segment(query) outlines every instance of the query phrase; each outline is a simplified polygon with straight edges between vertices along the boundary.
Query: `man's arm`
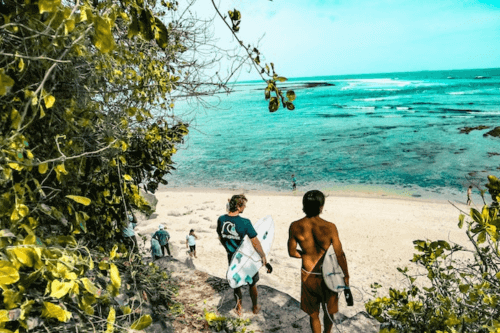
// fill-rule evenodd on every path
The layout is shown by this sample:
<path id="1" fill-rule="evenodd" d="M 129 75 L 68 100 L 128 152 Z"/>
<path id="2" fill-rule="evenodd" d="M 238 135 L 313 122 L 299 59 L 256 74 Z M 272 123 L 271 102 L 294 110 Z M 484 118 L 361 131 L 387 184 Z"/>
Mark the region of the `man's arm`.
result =
<path id="1" fill-rule="evenodd" d="M 188 238 L 186 238 L 186 248 L 188 248 Z"/>
<path id="2" fill-rule="evenodd" d="M 265 266 L 267 263 L 266 255 L 265 254 L 261 246 L 261 244 L 257 237 L 254 237 L 250 239 L 252 244 L 254 248 L 260 256 L 262 260 L 262 264 Z"/>
<path id="3" fill-rule="evenodd" d="M 300 250 L 297 250 L 297 242 L 294 236 L 293 230 L 293 222 L 289 230 L 288 249 L 289 256 L 292 257 L 298 258 L 302 258 L 302 254 Z"/>
<path id="4" fill-rule="evenodd" d="M 349 285 L 349 275 L 347 262 L 345 254 L 342 248 L 342 245 L 339 239 L 338 233 L 337 229 L 335 225 L 333 225 L 332 237 L 332 241 L 335 252 L 337 259 L 338 262 L 343 271 L 345 276 L 344 279 L 347 286 Z"/>

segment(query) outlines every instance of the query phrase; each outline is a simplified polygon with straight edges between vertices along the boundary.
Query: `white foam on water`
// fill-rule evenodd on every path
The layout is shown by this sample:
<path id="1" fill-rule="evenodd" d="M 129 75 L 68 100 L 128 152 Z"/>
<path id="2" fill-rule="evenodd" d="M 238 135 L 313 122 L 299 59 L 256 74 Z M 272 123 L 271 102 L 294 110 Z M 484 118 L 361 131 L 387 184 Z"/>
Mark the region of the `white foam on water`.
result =
<path id="1" fill-rule="evenodd" d="M 353 109 L 359 109 L 374 110 L 375 108 L 375 106 L 347 106 L 344 108 Z"/>
<path id="2" fill-rule="evenodd" d="M 396 89 L 392 88 L 384 89 L 378 88 L 375 88 L 371 89 L 367 89 L 365 90 L 374 91 L 399 91 L 402 89 Z"/>
<path id="3" fill-rule="evenodd" d="M 409 107 L 397 107 L 395 108 L 399 111 L 409 110 Z"/>
<path id="4" fill-rule="evenodd" d="M 356 99 L 352 100 L 355 101 L 367 101 L 365 102 L 375 101 L 392 100 L 399 99 L 406 96 L 387 96 L 385 97 L 372 98 Z"/>
<path id="5" fill-rule="evenodd" d="M 460 91 L 447 93 L 447 94 L 452 95 L 470 95 L 483 92 L 484 94 L 484 91 L 476 90 L 470 90 L 466 91 Z"/>

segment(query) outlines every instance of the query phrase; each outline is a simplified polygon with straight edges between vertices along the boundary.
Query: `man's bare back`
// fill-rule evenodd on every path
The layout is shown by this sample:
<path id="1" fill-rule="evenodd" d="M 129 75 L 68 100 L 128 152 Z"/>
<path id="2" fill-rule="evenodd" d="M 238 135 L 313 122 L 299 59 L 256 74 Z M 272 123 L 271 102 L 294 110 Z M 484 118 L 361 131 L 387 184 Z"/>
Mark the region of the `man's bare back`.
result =
<path id="1" fill-rule="evenodd" d="M 338 234 L 335 224 L 322 219 L 318 215 L 310 218 L 306 217 L 292 223 L 289 230 L 288 253 L 292 257 L 302 258 L 302 268 L 309 272 L 320 272 L 323 256 L 330 245 L 333 244 L 337 259 L 342 269 L 347 273 L 347 263 Z M 297 244 L 299 245 L 301 250 L 297 250 Z M 346 277 L 346 283 L 348 286 L 348 277 Z"/>

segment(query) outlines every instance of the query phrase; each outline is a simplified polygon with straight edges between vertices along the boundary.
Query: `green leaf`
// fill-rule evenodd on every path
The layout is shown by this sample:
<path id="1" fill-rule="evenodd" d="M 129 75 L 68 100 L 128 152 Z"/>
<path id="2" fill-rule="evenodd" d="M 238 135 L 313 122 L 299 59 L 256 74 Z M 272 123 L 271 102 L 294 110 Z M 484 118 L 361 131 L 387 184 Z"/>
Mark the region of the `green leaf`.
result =
<path id="1" fill-rule="evenodd" d="M 87 206 L 91 203 L 91 199 L 85 197 L 72 195 L 67 195 L 66 197 L 75 201 L 76 202 L 84 205 Z"/>
<path id="2" fill-rule="evenodd" d="M 121 285 L 121 280 L 120 275 L 118 269 L 116 265 L 111 263 L 110 266 L 109 272 L 110 274 L 110 278 L 113 286 L 118 289 Z"/>
<path id="3" fill-rule="evenodd" d="M 285 102 L 285 105 L 287 109 L 291 111 L 295 109 L 295 107 L 293 103 L 289 102 Z"/>
<path id="4" fill-rule="evenodd" d="M 50 12 L 49 13 L 56 11 L 61 2 L 61 0 L 39 0 L 38 3 L 40 15 L 46 12 Z"/>
<path id="5" fill-rule="evenodd" d="M 41 316 L 43 317 L 54 318 L 58 319 L 61 322 L 66 322 L 71 318 L 72 314 L 72 313 L 65 310 L 59 306 L 49 302 L 43 302 L 44 308 L 43 308 Z"/>
<path id="6" fill-rule="evenodd" d="M 112 333 L 114 330 L 114 325 L 116 316 L 116 312 L 114 308 L 112 307 L 111 307 L 108 315 L 107 322 L 107 331 L 106 329 L 105 333 Z"/>
<path id="7" fill-rule="evenodd" d="M 161 22 L 161 20 L 155 17 L 155 39 L 157 43 L 160 48 L 165 49 L 168 45 L 168 30 L 165 25 Z"/>
<path id="8" fill-rule="evenodd" d="M 479 244 L 484 243 L 486 240 L 486 232 L 484 231 L 482 232 L 478 235 L 477 242 Z"/>
<path id="9" fill-rule="evenodd" d="M 40 174 L 45 174 L 47 172 L 48 168 L 48 163 L 43 163 L 38 166 L 38 170 Z"/>
<path id="10" fill-rule="evenodd" d="M 269 110 L 270 112 L 274 112 L 278 110 L 279 106 L 279 101 L 277 97 L 271 97 L 270 101 L 269 102 Z"/>
<path id="11" fill-rule="evenodd" d="M 114 39 L 111 30 L 111 26 L 109 20 L 101 17 L 96 16 L 94 19 L 95 31 L 93 42 L 96 47 L 103 53 L 107 53 L 114 49 L 115 45 Z"/>
<path id="12" fill-rule="evenodd" d="M 293 90 L 289 90 L 286 92 L 286 96 L 289 101 L 292 102 L 296 99 L 296 95 L 294 91 Z"/>
<path id="13" fill-rule="evenodd" d="M 473 208 L 471 208 L 471 212 L 470 214 L 474 221 L 475 221 L 482 224 L 483 222 L 482 216 L 480 212 Z"/>
<path id="14" fill-rule="evenodd" d="M 150 315 L 144 315 L 141 317 L 132 324 L 130 328 L 136 330 L 141 330 L 147 328 L 152 323 L 152 319 Z"/>
<path id="15" fill-rule="evenodd" d="M 278 77 L 280 76 L 276 77 L 276 80 L 282 82 L 288 81 L 287 80 L 287 78 L 283 77 Z"/>
<path id="16" fill-rule="evenodd" d="M 14 283 L 18 281 L 20 277 L 18 270 L 10 261 L 0 260 L 0 284 L 3 285 L 9 285 Z"/>
<path id="17" fill-rule="evenodd" d="M 3 68 L 1 69 L 0 70 L 0 96 L 3 96 L 7 94 L 10 90 L 10 89 L 14 84 L 14 80 L 9 76 L 4 74 L 5 72 Z"/>
<path id="18" fill-rule="evenodd" d="M 463 227 L 464 220 L 465 216 L 464 214 L 460 214 L 459 216 L 459 220 L 458 227 L 461 228 Z"/>
<path id="19" fill-rule="evenodd" d="M 74 282 L 73 281 L 69 282 L 62 282 L 58 280 L 54 280 L 51 284 L 51 292 L 50 297 L 61 298 L 65 296 L 73 287 L 74 286 Z"/>

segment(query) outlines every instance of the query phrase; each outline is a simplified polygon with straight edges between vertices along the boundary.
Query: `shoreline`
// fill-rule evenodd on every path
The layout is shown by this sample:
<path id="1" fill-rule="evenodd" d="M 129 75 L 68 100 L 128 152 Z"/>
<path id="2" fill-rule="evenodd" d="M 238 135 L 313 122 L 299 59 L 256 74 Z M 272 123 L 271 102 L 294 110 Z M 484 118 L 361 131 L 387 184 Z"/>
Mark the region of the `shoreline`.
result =
<path id="1" fill-rule="evenodd" d="M 410 190 L 388 186 L 376 185 L 362 185 L 356 184 L 348 186 L 331 186 L 327 188 L 310 188 L 302 190 L 290 191 L 250 189 L 246 187 L 234 188 L 188 187 L 170 187 L 161 185 L 156 192 L 183 192 L 206 193 L 226 193 L 230 195 L 239 194 L 245 194 L 261 196 L 289 196 L 294 197 L 298 196 L 302 197 L 306 192 L 313 189 L 317 189 L 323 192 L 326 197 L 374 198 L 396 200 L 402 200 L 432 203 L 443 203 L 466 204 L 466 192 L 464 191 L 463 196 L 451 195 L 441 195 L 437 194 L 433 196 L 431 191 L 426 192 L 427 195 L 417 195 Z"/>

